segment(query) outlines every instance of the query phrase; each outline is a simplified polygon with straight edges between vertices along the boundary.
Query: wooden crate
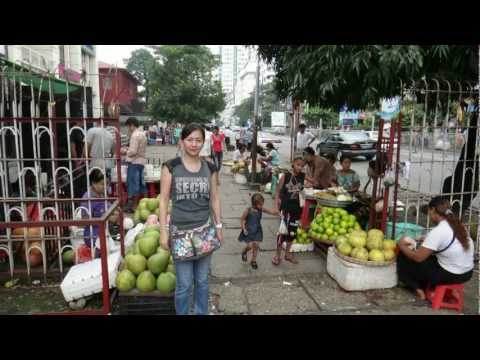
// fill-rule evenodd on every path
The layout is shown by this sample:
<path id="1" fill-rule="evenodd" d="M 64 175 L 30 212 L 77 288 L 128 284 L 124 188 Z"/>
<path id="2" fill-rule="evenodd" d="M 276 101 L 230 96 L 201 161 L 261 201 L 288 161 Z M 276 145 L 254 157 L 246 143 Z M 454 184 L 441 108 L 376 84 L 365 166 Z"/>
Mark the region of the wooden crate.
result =
<path id="1" fill-rule="evenodd" d="M 120 314 L 123 315 L 175 315 L 174 293 L 168 295 L 162 294 L 159 291 L 147 292 L 148 293 L 140 292 L 137 288 L 129 292 L 119 292 L 118 294 Z"/>

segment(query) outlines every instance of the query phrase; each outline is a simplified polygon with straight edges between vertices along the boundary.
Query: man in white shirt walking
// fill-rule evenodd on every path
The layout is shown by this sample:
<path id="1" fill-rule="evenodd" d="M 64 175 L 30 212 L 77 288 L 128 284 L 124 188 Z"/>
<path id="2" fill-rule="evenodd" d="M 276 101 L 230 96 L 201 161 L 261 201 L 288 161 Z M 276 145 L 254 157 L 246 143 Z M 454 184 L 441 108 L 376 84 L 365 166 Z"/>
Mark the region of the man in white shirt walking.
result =
<path id="1" fill-rule="evenodd" d="M 310 132 L 306 132 L 306 125 L 304 124 L 300 124 L 299 126 L 299 130 L 297 134 L 296 143 L 296 151 L 302 151 L 306 148 L 310 146 L 315 140 L 316 139 L 314 135 Z"/>

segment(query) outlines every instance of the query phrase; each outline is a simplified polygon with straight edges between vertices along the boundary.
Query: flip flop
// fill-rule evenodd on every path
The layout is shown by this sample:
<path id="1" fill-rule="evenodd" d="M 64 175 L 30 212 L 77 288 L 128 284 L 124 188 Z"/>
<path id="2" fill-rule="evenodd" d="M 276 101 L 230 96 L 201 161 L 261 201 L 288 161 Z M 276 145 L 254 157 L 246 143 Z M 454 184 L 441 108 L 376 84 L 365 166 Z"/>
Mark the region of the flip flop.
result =
<path id="1" fill-rule="evenodd" d="M 257 268 L 258 270 L 258 266 L 256 262 L 256 261 L 252 261 L 251 263 L 251 267 L 256 270 Z"/>
<path id="2" fill-rule="evenodd" d="M 243 262 L 247 262 L 248 261 L 247 254 L 248 253 L 242 253 L 241 256 Z"/>

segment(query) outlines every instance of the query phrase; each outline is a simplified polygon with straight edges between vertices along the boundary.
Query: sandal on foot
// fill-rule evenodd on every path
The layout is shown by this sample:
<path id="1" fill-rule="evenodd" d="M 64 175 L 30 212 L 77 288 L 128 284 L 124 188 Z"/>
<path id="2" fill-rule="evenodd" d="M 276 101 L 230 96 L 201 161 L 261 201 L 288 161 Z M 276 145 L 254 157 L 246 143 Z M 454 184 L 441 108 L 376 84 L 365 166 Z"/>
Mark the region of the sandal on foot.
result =
<path id="1" fill-rule="evenodd" d="M 241 257 L 243 262 L 247 262 L 248 258 L 247 257 L 247 253 L 243 252 L 242 251 Z"/>
<path id="2" fill-rule="evenodd" d="M 256 270 L 258 267 L 257 263 L 255 262 L 257 261 L 252 261 L 251 263 L 251 267 Z"/>
<path id="3" fill-rule="evenodd" d="M 272 264 L 277 266 L 278 265 L 280 264 L 281 260 L 278 256 L 275 256 L 272 260 Z"/>
<path id="4" fill-rule="evenodd" d="M 298 264 L 298 261 L 292 256 L 285 256 L 285 260 L 290 262 L 294 264 Z"/>

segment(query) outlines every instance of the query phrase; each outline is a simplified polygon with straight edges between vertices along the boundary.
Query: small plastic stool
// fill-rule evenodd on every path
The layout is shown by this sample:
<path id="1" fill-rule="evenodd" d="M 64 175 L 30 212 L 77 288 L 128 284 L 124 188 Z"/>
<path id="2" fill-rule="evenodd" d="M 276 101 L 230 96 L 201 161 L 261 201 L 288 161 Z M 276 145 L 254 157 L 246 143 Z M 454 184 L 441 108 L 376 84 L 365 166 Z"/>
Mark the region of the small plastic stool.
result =
<path id="1" fill-rule="evenodd" d="M 432 309 L 437 310 L 441 308 L 454 309 L 460 312 L 463 310 L 464 300 L 464 284 L 450 284 L 448 285 L 438 285 L 432 290 L 429 285 L 427 289 L 426 294 L 427 299 L 432 303 Z"/>

